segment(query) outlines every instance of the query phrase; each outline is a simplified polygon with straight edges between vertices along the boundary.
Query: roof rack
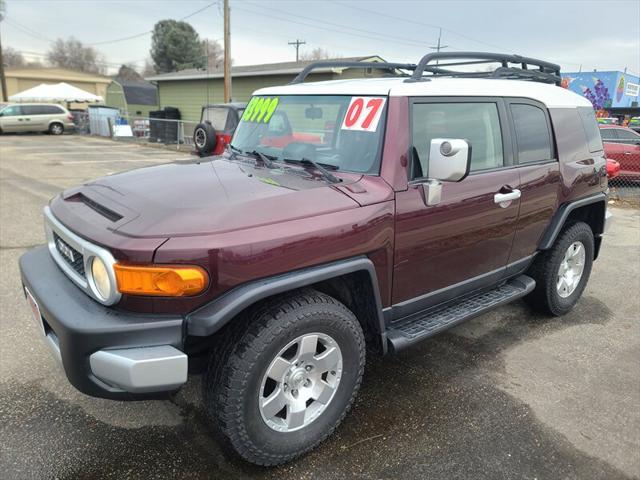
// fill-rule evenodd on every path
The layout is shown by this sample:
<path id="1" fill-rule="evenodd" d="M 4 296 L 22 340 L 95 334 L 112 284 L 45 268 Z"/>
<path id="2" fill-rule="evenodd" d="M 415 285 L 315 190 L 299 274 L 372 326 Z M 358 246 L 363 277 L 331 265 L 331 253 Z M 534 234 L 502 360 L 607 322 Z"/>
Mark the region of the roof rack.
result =
<path id="1" fill-rule="evenodd" d="M 289 84 L 296 84 L 303 83 L 306 78 L 313 70 L 323 68 L 366 68 L 385 69 L 395 76 L 410 76 L 404 82 L 427 81 L 431 78 L 440 76 L 478 78 L 502 78 L 526 80 L 561 85 L 560 65 L 519 55 L 481 52 L 436 52 L 424 55 L 418 64 L 411 64 L 380 62 L 328 61 L 315 62 L 305 67 Z M 458 71 L 447 68 L 456 66 L 489 64 L 497 62 L 502 65 L 496 69 L 488 71 Z M 414 72 L 410 75 L 398 73 L 399 70 L 408 70 Z M 509 66 L 514 63 L 519 66 Z"/>
<path id="2" fill-rule="evenodd" d="M 528 80 L 561 85 L 560 66 L 556 64 L 532 58 L 517 55 L 480 52 L 435 52 L 423 56 L 409 79 L 404 81 L 409 82 L 424 81 L 434 76 L 486 78 L 503 78 Z M 468 72 L 451 70 L 445 67 L 468 65 L 492 64 L 497 62 L 501 63 L 500 67 L 492 71 L 476 71 Z M 432 75 L 424 76 L 425 71 Z M 518 67 L 508 65 L 517 63 Z M 442 59 L 446 63 L 440 63 Z"/>
<path id="3" fill-rule="evenodd" d="M 303 83 L 312 70 L 323 68 L 361 68 L 363 69 L 372 68 L 389 70 L 390 73 L 394 73 L 398 70 L 416 70 L 416 64 L 409 64 L 382 62 L 365 62 L 343 61 L 321 61 L 319 62 L 314 62 L 303 69 L 289 84 L 294 84 Z"/>

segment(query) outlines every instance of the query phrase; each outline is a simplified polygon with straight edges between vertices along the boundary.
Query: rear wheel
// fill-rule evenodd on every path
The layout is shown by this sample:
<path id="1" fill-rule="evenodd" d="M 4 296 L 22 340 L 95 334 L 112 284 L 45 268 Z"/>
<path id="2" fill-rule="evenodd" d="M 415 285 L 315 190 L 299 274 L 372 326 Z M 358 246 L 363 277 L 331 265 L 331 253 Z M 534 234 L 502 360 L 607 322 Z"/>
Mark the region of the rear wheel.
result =
<path id="1" fill-rule="evenodd" d="M 196 150 L 202 156 L 210 155 L 215 150 L 217 139 L 215 130 L 211 124 L 204 122 L 199 124 L 198 124 L 194 130 L 193 139 Z"/>
<path id="2" fill-rule="evenodd" d="M 63 134 L 64 130 L 64 126 L 60 123 L 55 122 L 57 123 L 52 123 L 49 127 L 49 133 L 53 135 L 59 135 Z"/>
<path id="3" fill-rule="evenodd" d="M 552 248 L 539 254 L 536 258 L 528 273 L 536 282 L 536 288 L 525 299 L 533 308 L 544 313 L 558 316 L 567 313 L 575 306 L 587 284 L 592 266 L 594 251 L 594 237 L 591 229 L 586 223 L 577 222 L 565 227 L 556 240 Z"/>
<path id="4" fill-rule="evenodd" d="M 219 350 L 213 353 L 205 380 L 205 402 L 209 413 L 225 438 L 237 453 L 246 460 L 261 465 L 277 465 L 288 461 L 310 450 L 330 435 L 345 416 L 353 401 L 360 385 L 365 362 L 365 342 L 361 327 L 354 315 L 343 305 L 333 298 L 315 291 L 308 291 L 270 301 L 252 314 L 247 327 L 229 336 L 221 359 Z"/>

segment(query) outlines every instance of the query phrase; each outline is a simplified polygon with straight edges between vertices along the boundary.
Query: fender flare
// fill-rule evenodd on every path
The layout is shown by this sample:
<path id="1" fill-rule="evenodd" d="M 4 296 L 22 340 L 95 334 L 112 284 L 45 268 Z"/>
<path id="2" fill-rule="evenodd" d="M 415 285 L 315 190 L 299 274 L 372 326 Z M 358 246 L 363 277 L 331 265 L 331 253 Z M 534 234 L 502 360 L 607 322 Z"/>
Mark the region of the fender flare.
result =
<path id="1" fill-rule="evenodd" d="M 302 269 L 249 282 L 234 288 L 216 299 L 194 311 L 186 316 L 186 333 L 195 336 L 208 336 L 215 333 L 242 311 L 253 304 L 267 297 L 359 271 L 368 273 L 375 299 L 378 321 L 378 334 L 384 335 L 385 327 L 380 294 L 374 263 L 366 256 L 357 257 Z"/>
<path id="2" fill-rule="evenodd" d="M 606 196 L 603 192 L 594 195 L 582 198 L 565 203 L 560 206 L 553 217 L 539 244 L 539 250 L 546 250 L 551 248 L 569 216 L 572 211 L 585 206 L 600 203 L 604 204 L 604 210 L 606 213 Z M 604 223 L 604 217 L 601 231 L 593 231 L 594 235 L 597 237 L 603 233 Z"/>

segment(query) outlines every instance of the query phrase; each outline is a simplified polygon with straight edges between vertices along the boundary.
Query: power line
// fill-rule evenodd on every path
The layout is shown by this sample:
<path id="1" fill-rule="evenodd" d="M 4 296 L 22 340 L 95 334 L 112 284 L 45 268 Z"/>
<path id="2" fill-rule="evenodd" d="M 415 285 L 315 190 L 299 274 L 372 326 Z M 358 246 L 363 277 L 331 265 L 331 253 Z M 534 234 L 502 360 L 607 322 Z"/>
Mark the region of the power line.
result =
<path id="1" fill-rule="evenodd" d="M 293 17 L 305 19 L 324 25 L 334 26 L 339 28 L 327 27 L 285 18 L 269 13 L 259 12 L 234 5 L 234 9 L 243 11 L 264 17 L 268 17 L 285 22 L 292 23 L 326 31 L 330 31 L 351 36 L 358 37 L 399 44 L 424 47 L 425 43 L 418 40 L 387 35 L 381 35 L 376 32 L 357 28 L 351 26 L 332 23 L 327 21 L 319 20 L 289 13 L 278 10 L 279 13 Z M 275 10 L 270 7 L 269 11 Z"/>
<path id="2" fill-rule="evenodd" d="M 51 39 L 28 27 L 8 17 L 4 19 L 15 28 L 26 34 L 43 41 L 50 43 L 55 43 L 55 40 Z M 85 43 L 86 46 L 96 46 L 103 45 L 125 41 L 145 36 L 153 33 L 153 30 L 143 32 L 123 37 L 99 42 Z M 185 20 L 215 5 L 219 4 L 219 1 L 215 1 L 179 19 L 181 21 Z"/>
<path id="3" fill-rule="evenodd" d="M 462 33 L 437 25 L 414 20 L 392 15 L 389 14 L 353 6 L 340 2 L 335 2 L 335 3 L 353 10 L 367 13 L 383 17 L 383 18 L 396 20 L 406 22 L 412 24 L 435 29 L 440 29 L 474 42 L 493 48 L 503 49 L 503 47 L 474 38 Z"/>
<path id="4" fill-rule="evenodd" d="M 104 66 L 120 67 L 122 65 L 128 65 L 140 63 L 146 61 L 146 58 L 137 60 L 120 62 L 110 62 L 98 60 L 95 61 L 96 64 Z M 33 57 L 38 57 L 44 59 L 48 58 L 46 53 L 30 51 L 20 50 L 15 50 L 16 53 Z"/>
<path id="5" fill-rule="evenodd" d="M 95 46 L 113 43 L 116 43 L 133 39 L 145 36 L 153 33 L 153 30 L 149 30 L 144 32 L 128 36 L 110 40 L 91 43 L 86 44 L 90 46 Z M 219 4 L 219 1 L 216 1 L 205 6 L 179 19 L 181 22 L 196 15 L 201 12 L 215 5 Z"/>
<path id="6" fill-rule="evenodd" d="M 385 13 L 346 4 L 339 1 L 334 2 L 334 3 L 353 10 L 367 13 L 389 19 L 397 20 L 411 24 L 432 28 L 441 28 L 446 32 L 456 35 L 476 43 L 493 48 L 496 48 L 503 51 L 511 50 L 511 47 L 506 48 L 502 46 L 477 39 L 463 33 L 444 27 L 440 27 L 440 26 L 402 17 L 391 15 L 385 12 Z M 572 65 L 579 65 L 579 63 L 555 59 L 555 62 Z"/>

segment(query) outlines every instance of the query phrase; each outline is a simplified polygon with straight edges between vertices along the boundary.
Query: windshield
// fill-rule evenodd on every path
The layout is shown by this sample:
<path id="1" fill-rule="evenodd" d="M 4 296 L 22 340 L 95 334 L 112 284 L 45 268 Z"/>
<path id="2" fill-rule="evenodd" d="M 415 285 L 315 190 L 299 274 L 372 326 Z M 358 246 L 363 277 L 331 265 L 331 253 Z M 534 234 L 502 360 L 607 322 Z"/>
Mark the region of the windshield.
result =
<path id="1" fill-rule="evenodd" d="M 319 96 L 303 96 L 285 95 L 281 96 L 254 96 L 247 106 L 231 142 L 234 149 L 246 152 L 258 152 L 268 155 L 276 160 L 313 161 L 326 167 L 346 171 L 378 174 L 379 160 L 386 107 L 386 97 Z"/>

